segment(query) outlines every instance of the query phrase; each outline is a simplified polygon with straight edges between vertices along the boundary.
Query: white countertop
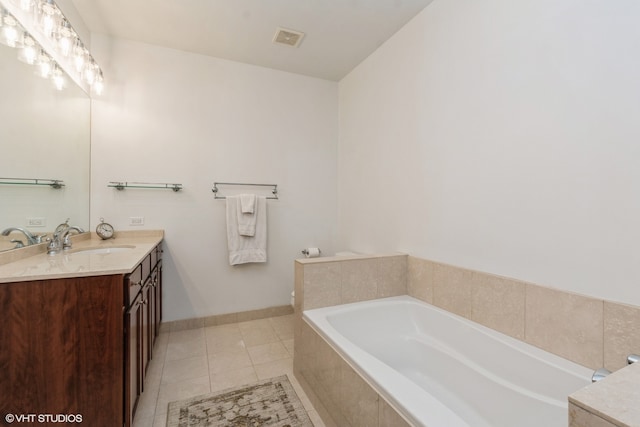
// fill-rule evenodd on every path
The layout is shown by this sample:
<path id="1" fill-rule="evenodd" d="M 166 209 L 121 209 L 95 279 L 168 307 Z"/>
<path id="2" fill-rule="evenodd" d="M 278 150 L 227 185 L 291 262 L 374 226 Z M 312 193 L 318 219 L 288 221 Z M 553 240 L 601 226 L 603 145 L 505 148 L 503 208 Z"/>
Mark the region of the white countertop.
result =
<path id="1" fill-rule="evenodd" d="M 5 283 L 38 280 L 130 273 L 151 251 L 155 246 L 163 240 L 164 234 L 162 230 L 146 230 L 133 232 L 117 232 L 114 238 L 107 240 L 102 240 L 94 233 L 74 236 L 72 249 L 55 255 L 47 255 L 46 250 L 46 244 L 41 244 L 37 254 L 32 253 L 37 249 L 29 247 L 30 251 L 23 251 L 24 256 L 20 256 L 21 249 L 16 250 L 11 256 L 10 262 L 0 263 L 0 283 Z M 98 253 L 82 252 L 82 249 L 113 248 L 115 247 L 130 247 L 130 249 L 122 252 L 104 253 Z"/>

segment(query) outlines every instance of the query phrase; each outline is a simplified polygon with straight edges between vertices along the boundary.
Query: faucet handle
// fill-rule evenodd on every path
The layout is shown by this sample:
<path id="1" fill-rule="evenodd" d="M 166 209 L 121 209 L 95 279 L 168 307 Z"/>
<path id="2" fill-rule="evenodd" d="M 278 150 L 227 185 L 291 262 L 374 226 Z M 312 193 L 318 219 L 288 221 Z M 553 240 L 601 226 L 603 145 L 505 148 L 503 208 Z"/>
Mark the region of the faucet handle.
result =
<path id="1" fill-rule="evenodd" d="M 627 362 L 628 364 L 632 364 L 637 362 L 640 361 L 640 355 L 635 354 L 631 354 L 627 356 Z"/>
<path id="2" fill-rule="evenodd" d="M 11 243 L 15 243 L 14 249 L 20 248 L 24 247 L 24 243 L 22 240 L 16 239 L 11 239 L 10 241 Z"/>
<path id="3" fill-rule="evenodd" d="M 591 381 L 594 383 L 602 380 L 612 372 L 604 368 L 600 368 L 593 372 Z"/>
<path id="4" fill-rule="evenodd" d="M 71 239 L 69 233 L 66 233 L 63 240 L 63 248 L 64 250 L 68 250 L 72 248 L 72 244 Z"/>

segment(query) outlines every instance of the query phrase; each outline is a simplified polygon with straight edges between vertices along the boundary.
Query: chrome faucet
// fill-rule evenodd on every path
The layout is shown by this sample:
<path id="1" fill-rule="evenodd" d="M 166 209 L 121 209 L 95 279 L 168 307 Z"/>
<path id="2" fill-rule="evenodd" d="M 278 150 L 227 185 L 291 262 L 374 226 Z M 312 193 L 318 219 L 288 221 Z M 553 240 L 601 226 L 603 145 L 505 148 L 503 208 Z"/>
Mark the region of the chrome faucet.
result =
<path id="1" fill-rule="evenodd" d="M 594 372 L 592 376 L 592 383 L 594 383 L 602 380 L 608 376 L 612 372 L 604 368 L 600 368 L 595 371 Z"/>
<path id="2" fill-rule="evenodd" d="M 72 243 L 70 237 L 70 233 L 75 230 L 75 234 L 85 233 L 84 232 L 82 228 L 75 226 L 68 226 L 65 230 L 62 235 L 63 243 L 62 241 L 63 250 L 67 250 L 71 249 L 72 245 Z"/>
<path id="3" fill-rule="evenodd" d="M 49 243 L 47 247 L 47 252 L 49 255 L 53 255 L 57 254 L 60 250 L 67 250 L 71 249 L 72 245 L 69 234 L 74 230 L 77 234 L 84 233 L 84 230 L 82 228 L 75 226 L 68 226 L 68 218 L 66 222 L 59 225 L 54 233 L 52 238 L 48 239 Z"/>
<path id="4" fill-rule="evenodd" d="M 10 227 L 2 231 L 1 235 L 7 236 L 14 231 L 18 231 L 24 234 L 27 239 L 28 245 L 38 244 L 42 242 L 42 238 L 45 235 L 40 235 L 34 236 L 32 233 L 25 229 L 17 227 Z"/>

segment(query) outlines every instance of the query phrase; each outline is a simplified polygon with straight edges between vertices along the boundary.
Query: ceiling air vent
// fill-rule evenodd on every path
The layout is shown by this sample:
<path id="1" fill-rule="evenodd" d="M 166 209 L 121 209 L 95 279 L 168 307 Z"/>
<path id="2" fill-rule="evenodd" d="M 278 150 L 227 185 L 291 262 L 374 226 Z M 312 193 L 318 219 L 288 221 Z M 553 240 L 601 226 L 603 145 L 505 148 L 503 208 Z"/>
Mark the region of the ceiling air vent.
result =
<path id="1" fill-rule="evenodd" d="M 278 28 L 273 38 L 273 42 L 290 46 L 295 47 L 299 46 L 304 36 L 303 32 L 287 29 L 282 28 Z"/>

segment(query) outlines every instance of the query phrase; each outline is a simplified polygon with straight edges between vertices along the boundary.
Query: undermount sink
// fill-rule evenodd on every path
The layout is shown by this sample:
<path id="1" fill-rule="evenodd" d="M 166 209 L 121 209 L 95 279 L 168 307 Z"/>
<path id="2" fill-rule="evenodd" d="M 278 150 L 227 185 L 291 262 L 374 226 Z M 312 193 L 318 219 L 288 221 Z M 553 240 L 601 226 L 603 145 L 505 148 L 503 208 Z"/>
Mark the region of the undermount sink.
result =
<path id="1" fill-rule="evenodd" d="M 110 254 L 115 253 L 126 252 L 131 250 L 135 248 L 135 246 L 130 245 L 126 246 L 121 246 L 99 247 L 100 248 L 92 247 L 84 248 L 77 249 L 72 251 L 72 253 L 97 254 Z"/>

